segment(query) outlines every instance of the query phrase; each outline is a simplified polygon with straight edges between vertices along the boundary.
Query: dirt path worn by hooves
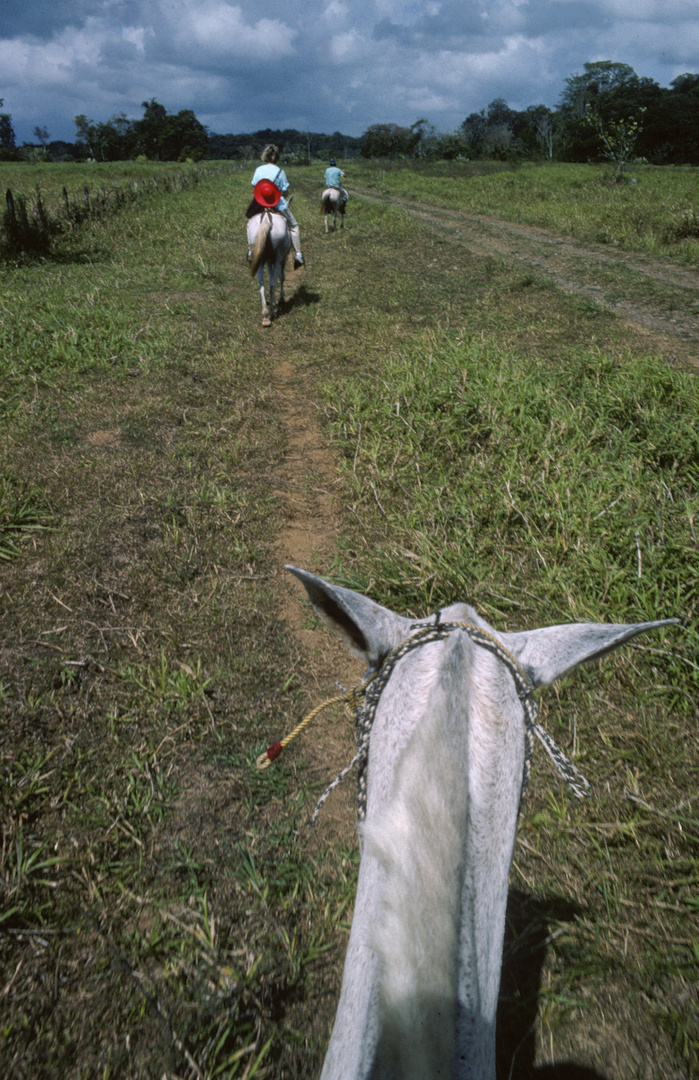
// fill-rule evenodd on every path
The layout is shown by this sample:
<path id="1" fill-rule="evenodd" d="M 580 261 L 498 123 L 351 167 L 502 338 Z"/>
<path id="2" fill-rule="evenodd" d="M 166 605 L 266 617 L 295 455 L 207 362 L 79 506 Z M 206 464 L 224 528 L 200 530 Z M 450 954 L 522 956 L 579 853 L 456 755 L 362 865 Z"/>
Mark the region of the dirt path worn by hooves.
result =
<path id="1" fill-rule="evenodd" d="M 283 425 L 286 430 L 287 452 L 275 476 L 275 493 L 286 505 L 286 519 L 276 542 L 279 565 L 291 564 L 324 576 L 336 550 L 336 543 L 340 528 L 337 500 L 339 489 L 339 466 L 334 454 L 323 440 L 312 400 L 305 384 L 305 375 L 295 372 L 291 361 L 282 361 L 276 369 L 274 380 Z M 319 624 L 306 600 L 302 587 L 290 574 L 280 575 L 280 614 L 301 644 L 306 656 L 313 700 L 307 702 L 307 709 L 338 693 L 336 679 L 347 687 L 357 684 L 363 674 L 363 666 L 327 628 Z M 310 764 L 311 774 L 322 785 L 329 783 L 351 759 L 355 751 L 354 721 L 334 708 L 319 716 L 314 725 L 288 753 L 301 753 Z M 334 835 L 348 841 L 354 836 L 356 816 L 354 777 L 349 777 L 328 801 L 318 820 L 319 835 Z"/>

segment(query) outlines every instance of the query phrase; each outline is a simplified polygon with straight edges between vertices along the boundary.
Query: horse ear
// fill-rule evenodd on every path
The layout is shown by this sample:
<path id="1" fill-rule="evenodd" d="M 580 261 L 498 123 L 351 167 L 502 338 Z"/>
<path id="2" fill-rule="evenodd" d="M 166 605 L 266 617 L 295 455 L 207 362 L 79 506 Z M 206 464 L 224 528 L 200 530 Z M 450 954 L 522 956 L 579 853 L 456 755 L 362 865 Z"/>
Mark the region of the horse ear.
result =
<path id="1" fill-rule="evenodd" d="M 308 572 L 288 564 L 285 568 L 295 575 L 304 586 L 314 608 L 321 618 L 338 633 L 352 651 L 362 657 L 369 666 L 377 666 L 386 655 L 404 639 L 411 625 L 411 620 L 401 617 L 364 596 L 346 588 L 335 586 Z"/>
<path id="2" fill-rule="evenodd" d="M 538 629 L 533 631 L 499 635 L 502 641 L 518 660 L 535 686 L 548 685 L 569 672 L 582 663 L 595 659 L 616 648 L 638 634 L 677 623 L 678 618 L 637 624 L 567 624 Z"/>

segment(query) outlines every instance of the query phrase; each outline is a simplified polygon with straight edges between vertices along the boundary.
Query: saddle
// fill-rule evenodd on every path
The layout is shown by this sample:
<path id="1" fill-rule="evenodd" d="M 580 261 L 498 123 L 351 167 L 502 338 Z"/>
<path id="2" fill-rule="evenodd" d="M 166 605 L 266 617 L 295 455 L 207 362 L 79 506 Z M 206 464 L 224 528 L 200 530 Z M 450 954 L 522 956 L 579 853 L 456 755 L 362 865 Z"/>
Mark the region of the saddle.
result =
<path id="1" fill-rule="evenodd" d="M 327 190 L 337 191 L 340 195 L 340 199 L 339 212 L 344 215 L 346 205 L 348 198 L 348 194 L 342 186 L 338 184 L 328 186 Z"/>
<path id="2" fill-rule="evenodd" d="M 282 211 L 277 207 L 265 206 L 261 205 L 253 198 L 245 212 L 246 218 L 250 219 L 258 215 L 265 213 L 282 214 Z"/>

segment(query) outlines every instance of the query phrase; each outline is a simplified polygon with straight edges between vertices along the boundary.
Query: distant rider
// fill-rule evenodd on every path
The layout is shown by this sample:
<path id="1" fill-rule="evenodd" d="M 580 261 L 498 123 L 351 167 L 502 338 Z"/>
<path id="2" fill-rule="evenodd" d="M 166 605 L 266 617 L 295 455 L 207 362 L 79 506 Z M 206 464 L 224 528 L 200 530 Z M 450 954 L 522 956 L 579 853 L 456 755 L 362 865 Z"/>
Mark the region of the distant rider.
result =
<path id="1" fill-rule="evenodd" d="M 280 151 L 276 145 L 268 144 L 264 149 L 261 155 L 262 165 L 257 168 L 252 179 L 253 189 L 260 180 L 271 181 L 282 194 L 281 198 L 273 208 L 278 211 L 285 217 L 289 225 L 291 241 L 295 252 L 293 264 L 295 269 L 305 266 L 305 260 L 300 249 L 300 232 L 299 227 L 284 197 L 290 186 L 285 173 L 278 165 Z M 249 218 L 262 211 L 264 207 L 253 200 L 247 212 Z"/>
<path id="2" fill-rule="evenodd" d="M 348 199 L 348 193 L 342 185 L 341 181 L 346 175 L 344 171 L 336 165 L 335 159 L 331 159 L 329 167 L 325 171 L 324 176 L 326 187 L 339 189 L 341 199 L 341 206 L 345 205 Z"/>

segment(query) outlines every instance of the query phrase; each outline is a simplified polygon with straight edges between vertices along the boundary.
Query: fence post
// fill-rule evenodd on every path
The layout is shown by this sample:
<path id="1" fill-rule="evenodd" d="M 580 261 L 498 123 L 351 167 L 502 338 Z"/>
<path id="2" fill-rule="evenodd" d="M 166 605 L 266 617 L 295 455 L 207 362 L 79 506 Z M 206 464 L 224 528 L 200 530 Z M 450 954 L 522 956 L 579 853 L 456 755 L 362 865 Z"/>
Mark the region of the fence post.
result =
<path id="1" fill-rule="evenodd" d="M 14 201 L 11 189 L 8 188 L 6 194 L 6 200 L 7 210 L 10 221 L 10 227 L 14 226 L 16 218 Z"/>
<path id="2" fill-rule="evenodd" d="M 83 189 L 83 195 L 86 207 L 89 211 L 90 207 L 89 193 L 88 189 L 87 184 L 84 184 Z"/>

